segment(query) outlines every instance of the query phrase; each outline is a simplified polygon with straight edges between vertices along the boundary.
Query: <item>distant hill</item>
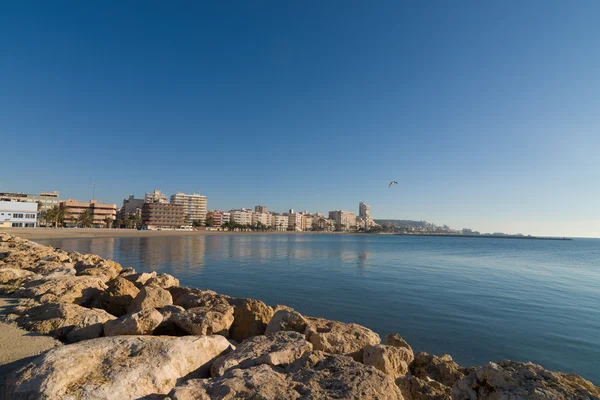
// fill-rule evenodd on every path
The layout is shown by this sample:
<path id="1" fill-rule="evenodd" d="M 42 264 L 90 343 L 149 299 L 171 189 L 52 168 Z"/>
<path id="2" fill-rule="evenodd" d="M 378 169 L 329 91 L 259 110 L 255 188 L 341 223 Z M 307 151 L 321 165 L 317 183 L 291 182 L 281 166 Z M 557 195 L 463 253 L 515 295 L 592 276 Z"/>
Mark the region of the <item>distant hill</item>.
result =
<path id="1" fill-rule="evenodd" d="M 427 226 L 429 222 L 423 221 L 404 220 L 388 219 L 375 219 L 375 222 L 381 225 L 391 224 L 400 227 L 407 227 L 422 228 Z"/>

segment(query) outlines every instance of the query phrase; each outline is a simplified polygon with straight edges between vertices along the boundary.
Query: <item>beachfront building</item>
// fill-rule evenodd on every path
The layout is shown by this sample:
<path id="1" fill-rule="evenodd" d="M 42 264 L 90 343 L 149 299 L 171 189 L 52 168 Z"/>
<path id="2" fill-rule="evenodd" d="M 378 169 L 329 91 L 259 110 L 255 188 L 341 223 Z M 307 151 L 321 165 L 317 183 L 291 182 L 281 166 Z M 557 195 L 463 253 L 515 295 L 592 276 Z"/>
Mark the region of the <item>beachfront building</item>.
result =
<path id="1" fill-rule="evenodd" d="M 153 203 L 145 203 L 142 208 L 142 222 L 145 227 L 150 230 L 165 229 L 174 229 L 179 228 L 185 224 L 185 212 L 182 206 L 161 202 L 155 202 Z"/>
<path id="2" fill-rule="evenodd" d="M 265 212 L 254 212 L 252 215 L 252 225 L 256 226 L 259 223 L 265 226 L 271 226 L 271 215 Z"/>
<path id="3" fill-rule="evenodd" d="M 146 193 L 145 196 L 144 202 L 147 203 L 168 203 L 168 198 L 166 194 L 162 194 L 160 190 L 155 190 L 151 193 Z"/>
<path id="4" fill-rule="evenodd" d="M 287 231 L 288 229 L 289 219 L 287 215 L 273 214 L 272 217 L 272 226 L 278 231 Z"/>
<path id="5" fill-rule="evenodd" d="M 252 225 L 252 215 L 253 215 L 252 211 L 244 209 L 240 209 L 242 210 L 230 210 L 230 221 L 236 224 L 243 225 Z"/>
<path id="6" fill-rule="evenodd" d="M 141 210 L 145 201 L 144 199 L 136 199 L 135 200 L 134 195 L 130 194 L 128 199 L 124 199 L 123 201 L 123 205 L 121 209 L 121 213 L 125 214 L 136 214 L 141 213 Z"/>
<path id="7" fill-rule="evenodd" d="M 308 231 L 312 230 L 313 220 L 313 216 L 308 214 L 303 214 L 302 217 L 302 230 L 304 231 Z"/>
<path id="8" fill-rule="evenodd" d="M 36 202 L 14 201 L 0 200 L 0 228 L 21 227 L 26 227 L 35 228 L 37 225 L 37 216 L 38 212 L 37 210 L 38 206 Z"/>
<path id="9" fill-rule="evenodd" d="M 201 225 L 205 225 L 207 210 L 207 197 L 199 194 L 187 194 L 179 192 L 171 196 L 171 204 L 182 206 L 185 214 L 186 224 L 191 225 L 194 221 L 198 221 Z"/>
<path id="10" fill-rule="evenodd" d="M 356 221 L 358 227 L 367 230 L 371 228 L 376 225 L 371 215 L 371 207 L 363 202 L 359 202 L 359 214 Z"/>
<path id="11" fill-rule="evenodd" d="M 333 220 L 335 224 L 336 230 L 341 231 L 345 231 L 352 230 L 356 228 L 356 214 L 353 212 L 349 212 L 341 210 L 334 211 L 329 211 L 329 219 Z"/>
<path id="12" fill-rule="evenodd" d="M 291 213 L 288 216 L 288 230 L 293 231 L 302 231 L 302 223 L 303 217 L 301 214 Z"/>
<path id="13" fill-rule="evenodd" d="M 207 221 L 211 221 L 210 227 L 221 227 L 223 223 L 223 212 L 221 211 L 216 210 L 214 211 L 208 211 L 206 217 Z"/>
<path id="14" fill-rule="evenodd" d="M 231 221 L 231 213 L 229 212 L 223 212 L 222 215 L 222 222 L 223 224 L 227 223 Z"/>
<path id="15" fill-rule="evenodd" d="M 57 206 L 60 204 L 59 193 L 57 190 L 52 192 L 41 192 L 39 195 L 22 193 L 0 193 L 0 201 L 25 202 L 35 203 L 39 203 L 40 205 L 39 211 L 42 213 L 55 206 Z M 38 211 L 36 208 L 36 213 Z"/>
<path id="16" fill-rule="evenodd" d="M 267 213 L 267 207 L 262 205 L 258 205 L 256 206 L 255 207 L 255 212 L 260 213 Z"/>
<path id="17" fill-rule="evenodd" d="M 116 219 L 117 209 L 117 204 L 99 203 L 95 200 L 91 200 L 90 202 L 79 202 L 75 200 L 69 199 L 60 203 L 61 208 L 65 209 L 65 218 L 64 222 L 66 227 L 75 227 L 79 225 L 78 220 L 80 216 L 86 209 L 90 211 L 92 218 L 92 227 L 107 227 L 107 218 L 113 221 Z"/>

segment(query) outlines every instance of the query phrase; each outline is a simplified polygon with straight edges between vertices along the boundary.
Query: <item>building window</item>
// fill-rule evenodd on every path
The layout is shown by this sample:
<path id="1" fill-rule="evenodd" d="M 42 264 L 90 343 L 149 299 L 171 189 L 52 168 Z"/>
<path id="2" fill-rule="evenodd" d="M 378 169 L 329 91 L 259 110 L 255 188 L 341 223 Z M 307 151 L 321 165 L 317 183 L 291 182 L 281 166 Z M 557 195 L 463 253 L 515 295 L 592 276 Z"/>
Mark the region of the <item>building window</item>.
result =
<path id="1" fill-rule="evenodd" d="M 21 213 L 14 213 L 13 216 L 13 218 L 18 219 L 23 218 L 23 214 Z"/>

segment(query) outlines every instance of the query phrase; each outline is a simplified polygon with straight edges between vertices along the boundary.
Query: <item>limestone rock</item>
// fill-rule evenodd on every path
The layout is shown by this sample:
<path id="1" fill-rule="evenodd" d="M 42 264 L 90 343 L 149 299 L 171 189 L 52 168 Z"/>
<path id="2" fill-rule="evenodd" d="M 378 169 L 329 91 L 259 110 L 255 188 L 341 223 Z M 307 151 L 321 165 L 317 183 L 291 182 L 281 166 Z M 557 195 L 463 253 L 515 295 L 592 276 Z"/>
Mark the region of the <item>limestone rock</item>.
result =
<path id="1" fill-rule="evenodd" d="M 406 375 L 408 371 L 408 365 L 413 361 L 414 357 L 412 350 L 402 347 L 397 347 L 379 344 L 366 346 L 363 350 L 363 363 L 366 365 L 371 365 L 394 378 Z"/>
<path id="2" fill-rule="evenodd" d="M 281 331 L 292 331 L 304 333 L 306 329 L 307 323 L 303 316 L 294 310 L 280 309 L 276 311 L 266 327 L 265 334 Z"/>
<path id="3" fill-rule="evenodd" d="M 161 273 L 153 277 L 148 280 L 145 284 L 145 286 L 153 287 L 154 286 L 159 287 L 163 289 L 167 289 L 171 287 L 175 287 L 179 286 L 179 280 L 171 275 L 165 273 Z"/>
<path id="4" fill-rule="evenodd" d="M 157 276 L 156 272 L 154 271 L 153 271 L 149 273 L 142 273 L 124 274 L 120 276 L 122 276 L 136 285 L 136 287 L 140 288 L 145 285 L 148 280 Z"/>
<path id="5" fill-rule="evenodd" d="M 7 378 L 5 399 L 10 400 L 39 398 L 50 399 L 135 399 L 150 395 L 167 394 L 175 385 L 177 380 L 190 374 L 200 377 L 208 376 L 208 368 L 212 360 L 231 346 L 224 337 L 218 336 L 205 337 L 191 336 L 172 338 L 148 336 L 120 336 L 95 339 L 53 349 L 36 359 L 26 367 Z"/>
<path id="6" fill-rule="evenodd" d="M 312 350 L 312 345 L 305 340 L 304 335 L 296 332 L 277 332 L 264 336 L 256 336 L 248 339 L 237 346 L 235 350 L 217 359 L 211 368 L 211 376 L 216 377 L 221 376 L 227 371 L 233 368 L 249 368 L 257 365 L 264 364 L 275 366 L 283 366 L 292 363 L 300 357 L 306 352 Z"/>
<path id="7" fill-rule="evenodd" d="M 63 276 L 76 275 L 76 271 L 72 263 L 63 263 L 58 261 L 52 260 L 41 260 L 29 268 L 28 269 L 32 271 L 38 275 L 37 279 L 49 279 L 53 277 Z"/>
<path id="8" fill-rule="evenodd" d="M 231 338 L 239 342 L 251 337 L 264 334 L 268 323 L 273 315 L 272 309 L 261 301 L 253 299 L 242 298 L 231 299 L 230 303 L 234 308 L 234 321 L 231 327 L 230 332 Z"/>
<path id="9" fill-rule="evenodd" d="M 118 317 L 127 313 L 127 309 L 139 293 L 139 289 L 131 282 L 120 276 L 107 283 L 108 289 L 101 293 L 93 304 L 94 307 L 101 308 Z"/>
<path id="10" fill-rule="evenodd" d="M 102 260 L 95 264 L 86 264 L 83 262 L 78 263 L 74 266 L 77 271 L 77 275 L 83 276 L 87 275 L 101 277 L 106 282 L 117 277 L 122 270 L 122 266 L 118 263 L 111 260 Z"/>
<path id="11" fill-rule="evenodd" d="M 385 340 L 385 344 L 392 346 L 398 347 L 402 347 L 408 349 L 412 353 L 413 353 L 413 349 L 412 348 L 399 334 L 395 333 L 394 334 L 390 334 L 386 335 Z"/>
<path id="12" fill-rule="evenodd" d="M 101 278 L 89 276 L 62 276 L 49 279 L 36 280 L 26 283 L 24 287 L 16 292 L 16 297 L 26 297 L 33 298 L 42 302 L 65 302 L 83 305 L 89 304 L 95 300 L 107 287 Z"/>
<path id="13" fill-rule="evenodd" d="M 169 305 L 158 310 L 162 314 L 163 319 L 159 326 L 154 330 L 153 334 L 156 335 L 179 336 L 183 336 L 189 334 L 179 327 L 174 321 L 174 315 L 185 312 L 185 309 L 182 307 L 173 305 Z"/>
<path id="14" fill-rule="evenodd" d="M 214 379 L 197 379 L 189 380 L 182 385 L 178 386 L 171 391 L 170 398 L 174 400 L 208 400 L 212 399 L 229 400 L 244 400 L 248 399 L 265 400 L 298 399 L 301 395 L 293 389 L 293 385 L 282 371 L 278 371 L 267 365 L 262 365 L 247 369 L 232 369 L 225 376 Z"/>
<path id="15" fill-rule="evenodd" d="M 139 311 L 127 314 L 115 320 L 107 321 L 104 325 L 104 335 L 107 336 L 130 335 L 151 335 L 155 328 L 159 326 L 163 318 L 160 312 L 152 308 L 146 308 Z"/>
<path id="16" fill-rule="evenodd" d="M 233 312 L 233 307 L 229 305 L 218 304 L 213 306 L 191 308 L 183 312 L 171 315 L 171 317 L 175 324 L 188 333 L 194 335 L 210 335 L 215 334 L 227 336 L 234 319 Z"/>
<path id="17" fill-rule="evenodd" d="M 108 321 L 116 319 L 115 317 L 100 309 L 89 309 L 75 304 L 67 303 L 46 303 L 26 309 L 20 311 L 21 315 L 16 320 L 18 325 L 27 330 L 52 335 L 62 340 L 69 342 L 75 342 L 100 337 L 103 332 L 103 324 Z"/>
<path id="18" fill-rule="evenodd" d="M 333 354 L 342 354 L 350 356 L 358 361 L 362 361 L 363 356 L 362 351 L 365 346 L 379 344 L 381 341 L 379 335 L 369 329 L 359 325 L 351 323 L 350 324 L 318 318 L 306 317 L 307 323 L 306 336 L 308 341 L 313 344 L 313 349 L 322 351 Z"/>
<path id="19" fill-rule="evenodd" d="M 21 282 L 29 276 L 33 275 L 33 272 L 26 270 L 22 269 L 10 268 L 0 268 L 0 283 L 6 284 L 8 283 Z"/>
<path id="20" fill-rule="evenodd" d="M 205 307 L 220 304 L 225 305 L 229 305 L 230 296 L 228 296 L 217 294 L 216 292 L 209 290 L 203 290 L 190 288 L 172 287 L 168 289 L 172 296 L 173 300 L 173 304 L 183 307 L 186 309 L 198 307 Z"/>
<path id="21" fill-rule="evenodd" d="M 137 311 L 146 308 L 161 308 L 173 304 L 172 297 L 168 291 L 158 287 L 149 287 L 143 286 L 140 291 L 128 308 L 129 312 Z"/>
<path id="22" fill-rule="evenodd" d="M 414 360 L 409 366 L 411 374 L 425 381 L 427 377 L 451 387 L 455 382 L 464 377 L 464 374 L 461 367 L 455 362 L 453 360 L 451 356 L 446 354 L 441 356 L 437 356 L 423 352 L 419 352 L 414 355 Z"/>
<path id="23" fill-rule="evenodd" d="M 600 399 L 600 388 L 596 387 L 590 382 L 575 374 L 568 374 L 548 371 L 536 364 L 503 360 L 497 363 L 489 362 L 456 383 L 452 389 L 452 398 L 458 400 L 479 399 L 483 400 L 508 399 L 530 399 L 534 400 L 551 399 Z"/>
<path id="24" fill-rule="evenodd" d="M 413 376 L 404 376 L 397 379 L 396 382 L 406 400 L 452 400 L 451 392 L 451 388 L 431 379 L 423 380 Z"/>

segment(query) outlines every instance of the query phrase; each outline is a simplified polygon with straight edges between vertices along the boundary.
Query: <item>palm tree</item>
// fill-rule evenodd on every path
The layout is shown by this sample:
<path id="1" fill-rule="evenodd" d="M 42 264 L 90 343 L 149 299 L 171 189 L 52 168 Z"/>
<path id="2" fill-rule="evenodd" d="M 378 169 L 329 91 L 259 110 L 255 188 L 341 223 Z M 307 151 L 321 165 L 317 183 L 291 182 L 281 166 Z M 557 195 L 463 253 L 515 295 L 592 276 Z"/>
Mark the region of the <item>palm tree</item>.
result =
<path id="1" fill-rule="evenodd" d="M 214 220 L 213 216 L 208 216 L 206 217 L 205 226 L 210 227 L 214 224 Z"/>
<path id="2" fill-rule="evenodd" d="M 86 209 L 78 216 L 77 221 L 79 223 L 85 228 L 87 227 L 91 227 L 93 223 L 93 217 L 91 211 L 88 209 Z"/>
<path id="3" fill-rule="evenodd" d="M 110 228 L 110 226 L 113 220 L 108 216 L 104 219 L 104 223 L 105 223 L 107 228 Z"/>

